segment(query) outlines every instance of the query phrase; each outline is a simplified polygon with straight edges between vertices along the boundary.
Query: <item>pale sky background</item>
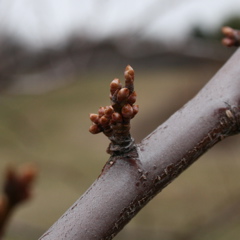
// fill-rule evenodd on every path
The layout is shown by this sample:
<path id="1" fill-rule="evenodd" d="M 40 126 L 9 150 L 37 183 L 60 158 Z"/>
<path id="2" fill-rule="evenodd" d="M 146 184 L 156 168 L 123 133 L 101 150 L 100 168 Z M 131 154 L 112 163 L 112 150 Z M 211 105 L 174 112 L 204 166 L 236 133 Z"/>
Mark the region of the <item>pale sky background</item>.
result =
<path id="1" fill-rule="evenodd" d="M 123 0 L 119 1 L 115 0 L 0 0 L 0 35 L 4 32 L 11 36 L 15 36 L 30 47 L 41 47 L 47 45 L 52 46 L 63 43 L 73 32 L 83 35 L 96 40 L 100 40 L 114 36 L 116 37 L 128 32 L 137 32 L 141 38 L 150 38 L 159 39 L 166 42 L 171 38 L 180 41 L 184 39 L 184 34 L 188 34 L 193 26 L 202 26 L 208 31 L 221 26 L 223 21 L 231 14 L 240 15 L 240 0 L 145 0 L 141 1 L 137 0 Z"/>

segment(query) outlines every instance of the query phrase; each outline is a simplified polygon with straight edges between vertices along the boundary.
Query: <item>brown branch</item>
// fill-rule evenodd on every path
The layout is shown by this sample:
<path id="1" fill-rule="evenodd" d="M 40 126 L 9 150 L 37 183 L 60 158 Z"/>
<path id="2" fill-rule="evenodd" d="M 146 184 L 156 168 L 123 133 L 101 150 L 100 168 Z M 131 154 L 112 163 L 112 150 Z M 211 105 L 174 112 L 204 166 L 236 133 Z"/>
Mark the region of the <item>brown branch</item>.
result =
<path id="1" fill-rule="evenodd" d="M 14 168 L 10 167 L 6 170 L 5 177 L 5 179 L 3 187 L 3 195 L 0 199 L 0 238 L 1 240 L 5 232 L 7 224 L 15 208 L 20 204 L 30 199 L 31 197 L 31 188 L 32 184 L 36 177 L 37 173 L 36 168 L 32 166 L 28 165 L 27 165 L 23 167 L 22 171 L 18 173 Z"/>
<path id="2" fill-rule="evenodd" d="M 80 199 L 71 207 L 67 211 L 40 239 L 43 240 L 56 240 L 60 239 L 73 240 L 77 240 L 81 239 L 88 240 L 110 240 L 159 192 L 171 182 L 205 152 L 214 145 L 228 136 L 239 133 L 240 127 L 240 70 L 239 66 L 240 56 L 240 50 L 238 50 L 222 68 L 196 96 L 136 146 L 137 156 L 122 153 L 115 156 L 112 164 L 107 163 L 107 167 L 99 177 Z"/>

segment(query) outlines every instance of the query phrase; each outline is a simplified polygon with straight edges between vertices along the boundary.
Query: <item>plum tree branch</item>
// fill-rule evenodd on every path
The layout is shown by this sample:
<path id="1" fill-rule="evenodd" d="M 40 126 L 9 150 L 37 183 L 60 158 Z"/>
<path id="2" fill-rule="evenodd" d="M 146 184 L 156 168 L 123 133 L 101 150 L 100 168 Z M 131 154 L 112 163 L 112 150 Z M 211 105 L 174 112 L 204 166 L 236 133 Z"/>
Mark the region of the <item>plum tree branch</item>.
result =
<path id="1" fill-rule="evenodd" d="M 146 204 L 157 194 L 171 182 L 205 152 L 218 142 L 229 136 L 239 133 L 240 129 L 240 70 L 239 66 L 240 58 L 240 49 L 236 52 L 208 83 L 207 83 L 197 95 L 148 136 L 136 145 L 135 152 L 125 154 L 123 153 L 112 156 L 105 166 L 101 174 L 93 184 L 40 239 L 43 240 L 78 240 L 82 239 L 87 240 L 108 240 L 113 238 Z"/>

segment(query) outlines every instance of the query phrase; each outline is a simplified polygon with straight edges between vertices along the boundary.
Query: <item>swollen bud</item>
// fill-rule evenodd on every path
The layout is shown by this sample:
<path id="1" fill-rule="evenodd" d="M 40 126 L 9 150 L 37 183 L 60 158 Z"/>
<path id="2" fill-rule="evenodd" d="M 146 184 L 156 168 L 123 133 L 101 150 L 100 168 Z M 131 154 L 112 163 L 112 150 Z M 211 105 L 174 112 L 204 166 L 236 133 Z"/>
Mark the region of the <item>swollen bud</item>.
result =
<path id="1" fill-rule="evenodd" d="M 126 100 L 128 98 L 129 94 L 129 89 L 127 88 L 123 88 L 121 89 L 120 89 L 117 95 L 117 100 L 118 102 L 122 102 Z"/>
<path id="2" fill-rule="evenodd" d="M 237 46 L 239 46 L 240 44 L 240 31 L 226 26 L 222 28 L 222 32 L 225 36 L 222 41 L 222 44 L 228 47 Z"/>
<path id="3" fill-rule="evenodd" d="M 123 112 L 121 112 L 124 118 L 132 118 L 133 116 L 133 109 L 131 105 L 129 104 L 127 104 L 123 106 L 122 111 Z"/>
<path id="4" fill-rule="evenodd" d="M 114 111 L 113 107 L 111 106 L 106 106 L 105 108 L 104 115 L 109 118 L 110 118 L 112 114 Z"/>
<path id="5" fill-rule="evenodd" d="M 133 116 L 132 119 L 139 111 L 139 105 L 134 105 L 132 106 L 133 110 Z"/>
<path id="6" fill-rule="evenodd" d="M 37 171 L 38 172 L 36 167 L 32 165 L 28 165 L 30 166 L 25 166 L 24 170 L 23 168 L 22 179 L 22 183 L 26 184 L 30 184 L 35 179 L 37 175 Z"/>
<path id="7" fill-rule="evenodd" d="M 234 37 L 234 29 L 230 27 L 226 26 L 222 27 L 222 33 L 228 37 Z"/>
<path id="8" fill-rule="evenodd" d="M 115 78 L 110 84 L 110 91 L 112 95 L 116 92 L 115 91 L 121 88 L 121 84 L 119 79 Z"/>
<path id="9" fill-rule="evenodd" d="M 90 114 L 89 116 L 90 120 L 94 123 L 98 123 L 99 117 L 99 115 L 97 114 Z"/>
<path id="10" fill-rule="evenodd" d="M 100 133 L 102 130 L 97 126 L 99 125 L 94 124 L 90 126 L 89 131 L 90 133 L 95 134 Z"/>
<path id="11" fill-rule="evenodd" d="M 122 122 L 122 117 L 120 113 L 116 112 L 115 111 L 112 115 L 112 120 L 114 123 L 118 123 Z"/>
<path id="12" fill-rule="evenodd" d="M 236 44 L 234 39 L 228 38 L 223 38 L 222 40 L 222 44 L 225 46 L 230 47 L 235 46 L 235 44 Z"/>
<path id="13" fill-rule="evenodd" d="M 105 108 L 104 107 L 100 107 L 98 111 L 99 117 L 103 116 L 105 112 Z"/>
<path id="14" fill-rule="evenodd" d="M 125 87 L 129 89 L 131 91 L 133 91 L 134 87 L 133 83 L 134 81 L 134 72 L 133 68 L 129 65 L 128 65 L 125 70 L 124 74 L 125 78 Z"/>
<path id="15" fill-rule="evenodd" d="M 127 101 L 128 103 L 132 105 L 133 104 L 136 102 L 137 95 L 135 91 L 129 96 L 129 97 Z"/>
<path id="16" fill-rule="evenodd" d="M 109 118 L 105 117 L 107 116 L 102 116 L 99 120 L 99 122 L 102 126 L 106 126 L 109 122 Z"/>
<path id="17" fill-rule="evenodd" d="M 124 75 L 126 80 L 130 81 L 131 79 L 133 82 L 134 78 L 134 72 L 133 68 L 129 65 L 127 65 L 127 67 L 125 69 Z"/>

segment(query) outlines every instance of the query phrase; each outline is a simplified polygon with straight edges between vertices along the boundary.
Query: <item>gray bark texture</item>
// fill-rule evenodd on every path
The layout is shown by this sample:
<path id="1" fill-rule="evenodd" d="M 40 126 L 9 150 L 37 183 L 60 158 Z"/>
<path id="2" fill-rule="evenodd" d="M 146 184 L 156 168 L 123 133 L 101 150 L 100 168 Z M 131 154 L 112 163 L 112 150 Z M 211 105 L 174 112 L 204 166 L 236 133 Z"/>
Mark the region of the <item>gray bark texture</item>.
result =
<path id="1" fill-rule="evenodd" d="M 194 98 L 187 103 L 141 142 L 129 152 L 111 157 L 104 167 L 102 172 L 95 182 L 90 187 L 64 214 L 40 239 L 45 240 L 107 240 L 111 239 L 157 194 L 205 152 L 218 142 L 231 135 L 237 134 L 240 130 L 240 50 L 237 50 L 235 53 L 217 73 L 201 90 Z"/>

